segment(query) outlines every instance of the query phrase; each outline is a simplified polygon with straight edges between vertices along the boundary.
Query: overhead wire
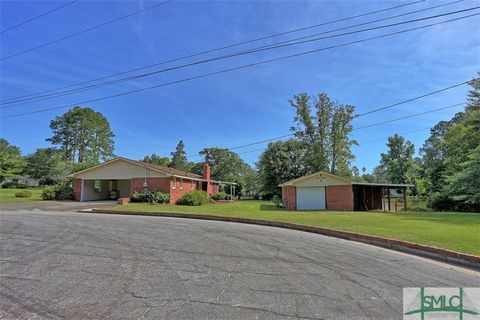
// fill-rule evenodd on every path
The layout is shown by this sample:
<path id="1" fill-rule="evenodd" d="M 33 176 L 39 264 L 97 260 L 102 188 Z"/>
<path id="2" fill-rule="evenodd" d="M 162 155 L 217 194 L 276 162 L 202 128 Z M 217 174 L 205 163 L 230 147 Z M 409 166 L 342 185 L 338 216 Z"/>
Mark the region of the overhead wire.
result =
<path id="1" fill-rule="evenodd" d="M 66 35 L 56 39 L 18 52 L 7 56 L 0 59 L 0 61 L 3 61 L 19 56 L 48 46 L 77 36 L 105 26 L 141 13 L 164 5 L 175 0 L 167 0 L 153 5 L 130 13 L 107 21 L 103 23 Z"/>
<path id="2" fill-rule="evenodd" d="M 59 6 L 42 13 L 38 15 L 21 22 L 0 31 L 0 34 L 10 31 L 24 25 L 29 23 L 40 18 L 57 11 L 62 9 L 77 2 L 79 0 L 75 0 L 68 2 Z"/>
<path id="3" fill-rule="evenodd" d="M 397 26 L 405 24 L 417 22 L 465 12 L 479 9 L 480 6 L 469 8 L 420 18 L 364 29 L 338 34 L 322 37 L 292 42 L 297 39 L 280 42 L 279 44 L 273 44 L 238 52 L 180 65 L 141 74 L 113 80 L 106 82 L 95 84 L 89 86 L 72 89 L 61 92 L 52 93 L 41 96 L 6 102 L 0 102 L 0 105 L 11 105 L 9 106 L 4 106 L 1 108 L 9 108 L 12 104 L 15 105 L 41 101 L 81 92 L 87 91 L 111 85 L 152 76 L 162 73 L 212 62 L 269 50 L 277 49 L 285 47 L 308 43 L 333 38 L 360 33 Z M 331 30 L 323 33 L 330 33 L 338 30 Z"/>
<path id="4" fill-rule="evenodd" d="M 113 98 L 154 89 L 166 86 L 203 78 L 210 76 L 247 68 L 259 65 L 306 55 L 332 49 L 373 40 L 422 29 L 433 26 L 464 19 L 479 15 L 480 13 L 472 14 L 452 19 L 412 28 L 362 39 L 353 41 L 316 49 L 270 59 L 247 64 L 239 66 L 199 75 L 159 84 L 130 91 L 115 94 L 102 97 L 64 105 L 20 113 L 0 117 L 1 118 L 10 118 L 55 110 L 66 108 L 76 105 L 94 102 Z"/>
<path id="5" fill-rule="evenodd" d="M 456 107 L 462 105 L 466 105 L 466 101 L 461 103 L 459 103 L 439 108 L 433 109 L 426 111 L 405 116 L 397 118 L 379 122 L 363 126 L 357 127 L 353 127 L 352 131 L 369 128 L 372 127 L 388 123 L 394 122 L 411 118 L 448 109 Z M 295 133 L 288 134 L 272 138 L 259 141 L 246 144 L 229 148 L 222 148 L 228 150 L 233 150 L 255 145 L 266 143 L 266 142 L 277 141 L 284 138 L 291 137 L 295 135 Z M 187 155 L 187 157 L 197 157 L 201 156 L 199 153 L 197 154 Z M 425 130 L 424 128 L 419 130 Z"/>
<path id="6" fill-rule="evenodd" d="M 24 98 L 35 96 L 42 94 L 90 83 L 125 74 L 146 69 L 157 66 L 206 54 L 238 46 L 272 38 L 300 31 L 314 28 L 356 18 L 394 9 L 408 5 L 416 4 L 423 1 L 416 1 L 405 5 L 396 6 L 380 10 L 373 11 L 345 18 L 322 23 L 278 33 L 257 38 L 228 45 L 202 51 L 155 63 L 131 69 L 117 73 L 89 80 L 75 83 L 73 84 L 26 95 L 14 97 L 0 101 L 0 103 L 4 103 L 18 100 Z M 344 28 L 338 29 L 337 30 L 342 30 L 375 22 L 391 19 L 401 16 L 417 13 L 449 5 L 455 3 L 463 1 L 464 0 L 456 0 L 458 1 L 449 2 L 445 4 L 430 7 L 419 10 L 381 19 Z M 319 33 L 322 34 L 334 32 L 335 30 Z M 310 37 L 313 35 L 309 35 L 301 38 Z"/>

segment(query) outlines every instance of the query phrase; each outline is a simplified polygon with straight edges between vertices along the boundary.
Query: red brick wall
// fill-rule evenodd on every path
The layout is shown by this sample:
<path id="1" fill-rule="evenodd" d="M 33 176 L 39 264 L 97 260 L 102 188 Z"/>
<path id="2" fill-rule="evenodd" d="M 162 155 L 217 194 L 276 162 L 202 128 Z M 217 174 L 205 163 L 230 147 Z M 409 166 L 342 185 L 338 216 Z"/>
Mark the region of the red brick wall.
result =
<path id="1" fill-rule="evenodd" d="M 146 179 L 147 183 L 147 188 L 148 190 L 157 191 L 168 193 L 170 192 L 170 178 L 148 178 Z M 144 181 L 145 183 L 145 178 L 132 178 L 131 183 L 131 190 L 132 194 L 135 192 L 140 192 L 144 190 L 145 188 L 143 187 Z"/>
<path id="2" fill-rule="evenodd" d="M 353 211 L 353 190 L 352 185 L 339 185 L 335 186 L 327 186 L 326 188 L 327 210 L 349 211 Z"/>
<path id="3" fill-rule="evenodd" d="M 185 194 L 189 192 L 193 191 L 197 189 L 198 185 L 196 181 L 193 181 L 193 190 L 192 187 L 192 180 L 184 179 L 183 180 L 183 186 L 184 187 L 180 188 L 180 180 L 178 177 L 176 180 L 176 186 L 177 187 L 173 188 L 173 184 L 170 193 L 170 204 L 174 204 Z"/>
<path id="4" fill-rule="evenodd" d="M 289 210 L 296 210 L 296 187 L 292 186 L 284 186 L 286 187 L 282 187 L 282 202 L 285 207 Z"/>
<path id="5" fill-rule="evenodd" d="M 74 178 L 73 181 L 73 188 L 74 200 L 79 201 L 81 201 L 81 195 L 82 179 L 76 178 Z"/>

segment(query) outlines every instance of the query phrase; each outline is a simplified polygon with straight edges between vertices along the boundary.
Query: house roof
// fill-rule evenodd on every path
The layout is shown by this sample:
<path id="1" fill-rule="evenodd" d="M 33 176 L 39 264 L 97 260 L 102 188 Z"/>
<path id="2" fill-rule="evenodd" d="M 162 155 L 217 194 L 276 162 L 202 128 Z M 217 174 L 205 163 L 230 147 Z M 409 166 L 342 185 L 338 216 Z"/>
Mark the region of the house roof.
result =
<path id="1" fill-rule="evenodd" d="M 186 172 L 185 171 L 153 164 L 130 159 L 122 157 L 118 157 L 113 159 L 97 165 L 74 173 L 70 176 L 75 176 L 84 173 L 98 168 L 109 164 L 116 161 L 122 160 L 132 164 L 146 168 L 173 176 L 183 178 L 189 178 L 197 180 L 206 180 L 201 176 L 197 174 Z"/>
<path id="2" fill-rule="evenodd" d="M 322 175 L 328 176 L 336 179 L 343 180 L 349 184 L 351 184 L 351 180 L 338 176 L 325 172 L 321 171 L 310 175 L 303 176 L 289 181 L 283 183 L 279 185 L 280 187 L 285 186 L 293 186 L 298 183 L 302 181 L 306 180 Z"/>
<path id="3" fill-rule="evenodd" d="M 98 168 L 116 161 L 122 160 L 129 163 L 156 171 L 167 174 L 169 176 L 191 179 L 201 181 L 208 181 L 202 177 L 204 176 L 172 168 L 158 165 L 130 159 L 122 157 L 118 157 L 113 159 L 97 165 L 74 173 L 69 176 L 75 176 Z M 221 181 L 213 180 L 211 178 L 210 182 L 213 183 L 223 184 L 236 185 L 236 183 L 232 182 Z"/>
<path id="4" fill-rule="evenodd" d="M 336 179 L 345 181 L 348 184 L 367 186 L 372 186 L 395 187 L 414 187 L 414 185 L 410 184 L 404 184 L 382 183 L 376 183 L 360 182 L 356 182 L 349 179 L 334 175 L 326 172 L 321 171 L 310 175 L 300 177 L 283 183 L 279 185 L 280 187 L 287 186 L 294 186 L 298 183 L 307 180 L 321 175 L 331 177 Z"/>

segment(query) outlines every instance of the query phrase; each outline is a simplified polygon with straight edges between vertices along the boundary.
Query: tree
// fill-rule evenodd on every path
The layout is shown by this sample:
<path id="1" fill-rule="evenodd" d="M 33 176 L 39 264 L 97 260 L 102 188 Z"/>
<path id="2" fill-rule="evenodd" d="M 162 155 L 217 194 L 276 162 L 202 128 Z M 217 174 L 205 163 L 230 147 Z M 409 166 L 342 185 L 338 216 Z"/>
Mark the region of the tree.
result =
<path id="1" fill-rule="evenodd" d="M 260 158 L 257 164 L 258 171 L 262 192 L 269 196 L 275 195 L 275 194 L 279 195 L 279 189 L 278 185 L 282 183 L 302 176 L 306 174 L 306 168 L 304 163 L 305 153 L 302 143 L 295 139 L 288 139 L 290 140 L 270 143 Z"/>
<path id="2" fill-rule="evenodd" d="M 40 185 L 49 185 L 54 184 L 63 179 L 62 173 L 64 169 L 64 165 L 60 151 L 54 148 L 39 148 L 33 153 L 27 156 L 26 159 L 27 165 L 24 172 L 29 176 L 33 178 L 39 180 Z"/>
<path id="3" fill-rule="evenodd" d="M 480 146 L 479 146 L 471 152 L 468 157 L 468 160 L 461 164 L 461 170 L 460 170 L 451 176 L 447 178 L 446 193 L 448 193 L 453 200 L 467 204 L 474 211 L 480 211 L 480 184 L 479 186 L 480 178 Z"/>
<path id="4" fill-rule="evenodd" d="M 290 105 L 295 109 L 296 114 L 294 118 L 295 126 L 291 127 L 297 139 L 302 142 L 303 148 L 306 148 L 305 157 L 306 173 L 313 173 L 319 171 L 327 171 L 331 173 L 346 176 L 351 176 L 350 165 L 354 157 L 350 147 L 358 143 L 354 140 L 350 139 L 349 135 L 353 128 L 351 123 L 354 116 L 354 107 L 349 105 L 343 105 L 331 100 L 326 94 L 322 93 L 316 97 L 312 98 L 305 93 L 293 96 L 289 101 Z"/>
<path id="5" fill-rule="evenodd" d="M 162 157 L 156 154 L 157 153 L 152 153 L 151 155 L 147 155 L 141 160 L 142 162 L 154 164 L 167 167 L 170 165 L 171 161 L 168 157 Z"/>
<path id="6" fill-rule="evenodd" d="M 413 157 L 414 151 L 414 146 L 410 141 L 406 141 L 402 136 L 396 134 L 388 139 L 387 145 L 389 149 L 386 153 L 381 153 L 381 159 L 377 174 L 386 178 L 390 183 L 406 183 L 413 182 L 411 176 L 412 170 L 414 167 Z"/>
<path id="7" fill-rule="evenodd" d="M 4 181 L 6 178 L 20 174 L 25 165 L 25 160 L 22 158 L 20 149 L 16 146 L 12 145 L 5 139 L 0 139 L 0 181 Z"/>
<path id="8" fill-rule="evenodd" d="M 235 189 L 237 193 L 241 193 L 244 189 L 246 185 L 246 179 L 252 175 L 254 170 L 238 156 L 238 154 L 227 149 L 213 147 L 215 148 L 204 148 L 200 153 L 203 157 L 205 162 L 209 164 L 211 168 L 211 175 L 212 179 L 223 181 L 236 182 L 237 184 Z"/>
<path id="9" fill-rule="evenodd" d="M 172 158 L 170 163 L 169 166 L 170 167 L 181 170 L 187 171 L 191 170 L 188 162 L 186 153 L 184 149 L 185 145 L 184 146 L 183 140 L 180 140 L 176 147 L 175 151 L 171 153 Z"/>
<path id="10" fill-rule="evenodd" d="M 109 122 L 100 112 L 96 112 L 90 108 L 82 108 L 77 106 L 62 115 L 57 117 L 49 123 L 54 135 L 46 140 L 53 144 L 60 146 L 64 159 L 72 163 L 79 162 L 79 163 L 88 162 L 97 163 L 101 160 L 107 160 L 113 156 L 114 144 L 113 138 L 115 136 L 111 130 Z"/>

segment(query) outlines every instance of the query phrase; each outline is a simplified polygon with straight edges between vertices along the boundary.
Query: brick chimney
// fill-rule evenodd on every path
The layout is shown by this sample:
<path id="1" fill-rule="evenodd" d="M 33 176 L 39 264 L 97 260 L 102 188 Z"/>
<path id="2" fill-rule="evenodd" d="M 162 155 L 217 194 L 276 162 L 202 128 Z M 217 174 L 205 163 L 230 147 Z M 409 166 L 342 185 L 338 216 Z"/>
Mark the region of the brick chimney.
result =
<path id="1" fill-rule="evenodd" d="M 207 180 L 210 180 L 210 176 L 211 172 L 210 167 L 208 163 L 204 163 L 206 164 L 203 164 L 203 171 L 202 169 L 203 174 L 203 178 Z"/>

